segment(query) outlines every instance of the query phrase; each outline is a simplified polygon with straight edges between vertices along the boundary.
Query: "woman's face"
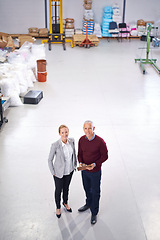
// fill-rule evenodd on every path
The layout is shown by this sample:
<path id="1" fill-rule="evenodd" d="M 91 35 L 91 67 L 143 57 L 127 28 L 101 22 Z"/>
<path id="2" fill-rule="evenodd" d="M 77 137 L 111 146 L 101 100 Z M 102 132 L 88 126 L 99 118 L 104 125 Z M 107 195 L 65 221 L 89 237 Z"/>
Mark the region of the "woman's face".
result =
<path id="1" fill-rule="evenodd" d="M 64 127 L 65 128 L 61 128 L 60 131 L 59 135 L 61 136 L 61 140 L 65 143 L 67 142 L 67 140 L 69 133 L 69 129 Z"/>

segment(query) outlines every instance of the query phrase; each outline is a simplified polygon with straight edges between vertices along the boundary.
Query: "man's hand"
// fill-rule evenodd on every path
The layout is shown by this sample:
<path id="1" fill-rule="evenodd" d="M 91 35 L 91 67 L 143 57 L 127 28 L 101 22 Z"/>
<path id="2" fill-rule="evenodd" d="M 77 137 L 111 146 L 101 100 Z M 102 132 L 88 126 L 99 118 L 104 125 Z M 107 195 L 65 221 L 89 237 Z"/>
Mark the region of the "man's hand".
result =
<path id="1" fill-rule="evenodd" d="M 81 170 L 89 170 L 89 171 L 93 169 L 95 166 L 95 164 L 94 163 L 89 165 L 88 165 L 81 163 L 80 163 L 78 168 L 77 166 L 78 171 Z"/>
<path id="2" fill-rule="evenodd" d="M 92 164 L 91 164 L 87 166 L 86 167 L 87 170 L 92 170 L 95 166 L 93 162 Z"/>

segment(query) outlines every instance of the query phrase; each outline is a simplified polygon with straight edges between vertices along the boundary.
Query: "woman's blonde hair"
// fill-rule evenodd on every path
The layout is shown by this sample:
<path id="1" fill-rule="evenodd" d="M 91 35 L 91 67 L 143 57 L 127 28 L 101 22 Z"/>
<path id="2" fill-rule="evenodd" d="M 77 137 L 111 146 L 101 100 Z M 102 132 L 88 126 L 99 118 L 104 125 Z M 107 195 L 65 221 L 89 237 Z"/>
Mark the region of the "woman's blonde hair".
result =
<path id="1" fill-rule="evenodd" d="M 69 131 L 69 128 L 65 125 L 60 125 L 58 130 L 60 134 L 61 129 L 63 128 L 67 128 Z"/>

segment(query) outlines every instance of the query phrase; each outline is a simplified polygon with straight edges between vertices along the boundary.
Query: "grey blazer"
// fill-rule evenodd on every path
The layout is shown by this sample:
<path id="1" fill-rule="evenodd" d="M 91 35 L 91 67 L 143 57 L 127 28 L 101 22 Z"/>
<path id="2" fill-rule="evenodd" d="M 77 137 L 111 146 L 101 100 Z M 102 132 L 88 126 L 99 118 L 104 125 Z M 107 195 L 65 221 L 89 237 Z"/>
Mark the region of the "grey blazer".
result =
<path id="1" fill-rule="evenodd" d="M 54 142 L 51 146 L 51 147 L 48 160 L 49 169 L 50 169 L 52 175 L 56 175 L 58 178 L 62 178 L 63 176 L 65 165 L 65 158 L 62 146 L 61 139 L 57 140 L 59 141 Z M 77 164 L 77 161 L 75 149 L 75 143 L 73 138 L 68 138 L 68 141 L 73 149 L 72 162 L 72 167 L 71 171 L 72 171 L 76 168 Z"/>

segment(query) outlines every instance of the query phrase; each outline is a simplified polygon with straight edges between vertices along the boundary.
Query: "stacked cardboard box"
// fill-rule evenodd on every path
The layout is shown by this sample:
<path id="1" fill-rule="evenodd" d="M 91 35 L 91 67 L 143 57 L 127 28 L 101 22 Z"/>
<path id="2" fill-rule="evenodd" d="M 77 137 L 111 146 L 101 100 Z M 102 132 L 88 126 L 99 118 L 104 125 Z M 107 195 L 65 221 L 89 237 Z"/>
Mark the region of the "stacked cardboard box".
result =
<path id="1" fill-rule="evenodd" d="M 14 51 L 15 50 L 15 46 L 12 36 L 10 36 L 10 35 L 6 33 L 0 32 L 0 48 L 8 50 L 10 53 L 10 51 Z"/>
<path id="2" fill-rule="evenodd" d="M 6 47 L 8 41 L 8 37 L 9 35 L 5 33 L 1 32 L 0 33 L 0 48 L 2 48 Z"/>
<path id="3" fill-rule="evenodd" d="M 23 35 L 18 37 L 19 47 L 21 47 L 25 42 L 29 42 L 34 43 L 35 42 L 35 38 L 34 38 L 31 36 L 24 35 L 23 37 Z"/>

